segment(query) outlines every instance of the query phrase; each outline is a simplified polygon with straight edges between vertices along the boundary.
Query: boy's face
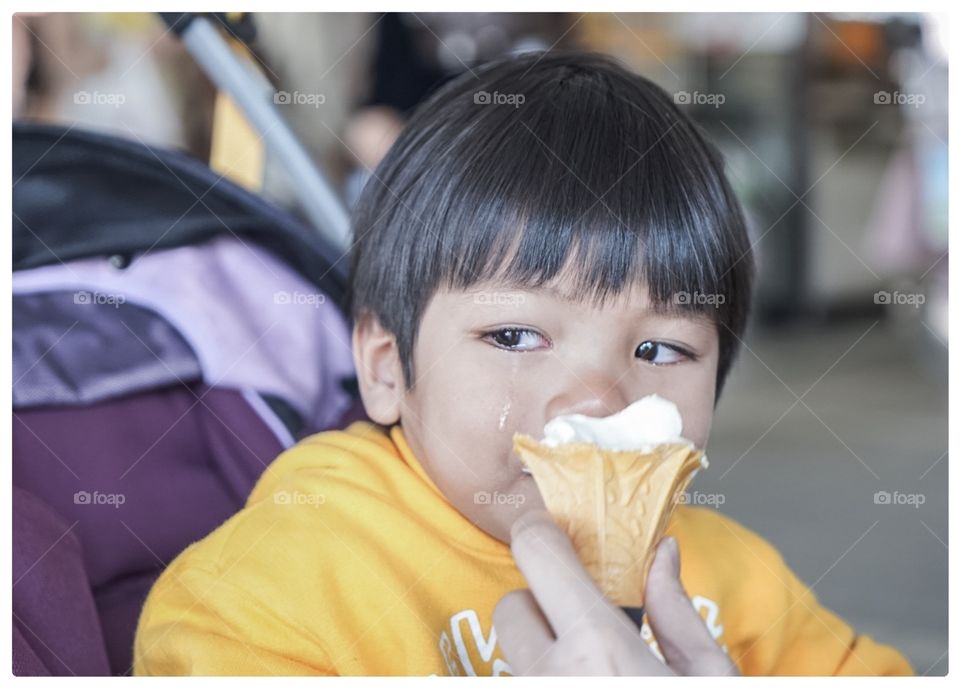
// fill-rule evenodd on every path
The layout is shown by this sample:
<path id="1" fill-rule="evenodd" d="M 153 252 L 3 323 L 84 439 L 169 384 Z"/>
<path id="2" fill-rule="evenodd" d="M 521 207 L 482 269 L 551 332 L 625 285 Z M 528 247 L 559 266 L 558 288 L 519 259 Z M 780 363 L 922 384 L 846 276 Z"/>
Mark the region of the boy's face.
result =
<path id="1" fill-rule="evenodd" d="M 651 392 L 675 402 L 682 414 L 684 435 L 702 449 L 708 437 L 714 400 L 718 357 L 717 325 L 705 318 L 656 315 L 642 287 L 626 290 L 600 307 L 588 301 L 579 304 L 562 298 L 570 283 L 559 277 L 545 289 L 519 290 L 488 283 L 464 292 L 438 291 L 425 309 L 414 348 L 413 368 L 416 379 L 412 389 L 403 389 L 400 364 L 391 335 L 368 321 L 356 328 L 354 339 L 361 389 L 368 414 L 377 422 L 390 425 L 399 419 L 411 448 L 434 483 L 460 512 L 496 539 L 508 543 L 511 524 L 525 509 L 544 506 L 532 477 L 521 471 L 521 463 L 511 448 L 515 431 L 541 439 L 544 423 L 560 414 L 610 415 Z"/>

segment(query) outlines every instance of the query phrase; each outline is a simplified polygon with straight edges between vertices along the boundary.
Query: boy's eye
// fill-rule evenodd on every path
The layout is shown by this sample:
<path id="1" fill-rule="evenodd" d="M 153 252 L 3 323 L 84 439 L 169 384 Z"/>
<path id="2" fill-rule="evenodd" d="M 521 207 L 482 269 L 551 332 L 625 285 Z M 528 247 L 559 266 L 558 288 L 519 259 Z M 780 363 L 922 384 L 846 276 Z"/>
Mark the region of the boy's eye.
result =
<path id="1" fill-rule="evenodd" d="M 680 362 L 686 359 L 692 359 L 693 355 L 683 350 L 679 347 L 674 346 L 661 342 L 648 340 L 640 344 L 636 349 L 635 356 L 640 359 L 651 363 L 655 365 L 666 365 Z"/>
<path id="2" fill-rule="evenodd" d="M 545 337 L 536 331 L 522 328 L 504 328 L 487 333 L 484 337 L 500 348 L 516 351 L 530 351 L 546 343 Z"/>

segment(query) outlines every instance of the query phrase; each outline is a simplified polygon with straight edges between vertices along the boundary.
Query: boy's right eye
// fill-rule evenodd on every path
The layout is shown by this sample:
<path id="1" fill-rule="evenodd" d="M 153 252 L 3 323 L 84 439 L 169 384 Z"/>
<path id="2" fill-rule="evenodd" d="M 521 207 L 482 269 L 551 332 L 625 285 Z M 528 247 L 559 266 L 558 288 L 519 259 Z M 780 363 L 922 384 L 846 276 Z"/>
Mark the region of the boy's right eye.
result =
<path id="1" fill-rule="evenodd" d="M 549 343 L 543 335 L 531 329 L 510 327 L 494 330 L 485 334 L 483 339 L 502 349 L 525 352 L 534 350 Z"/>

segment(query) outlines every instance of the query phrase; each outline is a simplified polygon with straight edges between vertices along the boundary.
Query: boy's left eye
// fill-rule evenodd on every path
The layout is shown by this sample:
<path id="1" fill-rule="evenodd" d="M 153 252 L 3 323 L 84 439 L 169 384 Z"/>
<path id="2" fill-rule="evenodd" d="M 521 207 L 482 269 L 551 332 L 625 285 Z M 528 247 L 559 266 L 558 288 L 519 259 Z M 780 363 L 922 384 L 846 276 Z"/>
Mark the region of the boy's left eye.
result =
<path id="1" fill-rule="evenodd" d="M 636 349 L 635 356 L 640 359 L 656 365 L 666 365 L 680 362 L 686 359 L 690 359 L 694 358 L 692 354 L 684 350 L 679 347 L 656 341 L 649 340 L 640 344 Z"/>

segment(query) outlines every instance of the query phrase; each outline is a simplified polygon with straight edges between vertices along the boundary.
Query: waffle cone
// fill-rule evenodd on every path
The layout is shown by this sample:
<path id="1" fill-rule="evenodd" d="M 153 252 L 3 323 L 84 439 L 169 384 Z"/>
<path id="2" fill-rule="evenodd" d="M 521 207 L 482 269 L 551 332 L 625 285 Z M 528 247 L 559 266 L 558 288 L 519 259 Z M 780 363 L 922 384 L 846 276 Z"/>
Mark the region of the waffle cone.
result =
<path id="1" fill-rule="evenodd" d="M 571 539 L 579 558 L 603 593 L 619 606 L 641 607 L 647 578 L 657 544 L 663 535 L 673 511 L 697 469 L 707 464 L 703 452 L 683 443 L 659 445 L 648 451 L 628 451 L 606 450 L 589 443 L 572 443 L 549 447 L 525 435 L 515 434 L 513 448 L 533 475 L 549 512 Z"/>

